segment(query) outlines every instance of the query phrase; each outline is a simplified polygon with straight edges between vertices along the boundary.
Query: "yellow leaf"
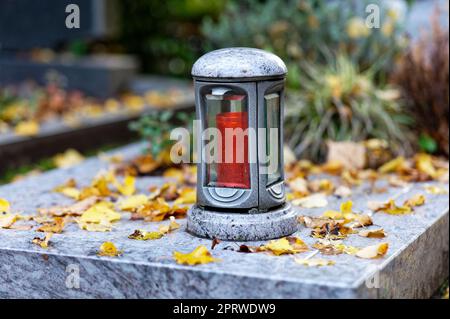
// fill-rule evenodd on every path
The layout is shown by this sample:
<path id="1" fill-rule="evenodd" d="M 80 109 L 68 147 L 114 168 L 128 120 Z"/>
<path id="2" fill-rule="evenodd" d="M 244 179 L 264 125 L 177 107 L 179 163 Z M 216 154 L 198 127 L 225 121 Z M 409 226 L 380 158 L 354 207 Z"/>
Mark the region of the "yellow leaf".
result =
<path id="1" fill-rule="evenodd" d="M 426 191 L 430 194 L 437 195 L 446 195 L 448 194 L 447 190 L 441 187 L 440 187 L 433 185 L 428 185 L 424 187 Z"/>
<path id="2" fill-rule="evenodd" d="M 324 212 L 323 216 L 329 218 L 333 219 L 334 220 L 344 219 L 344 215 L 340 212 L 332 210 L 328 210 Z"/>
<path id="3" fill-rule="evenodd" d="M 120 220 L 121 216 L 119 213 L 115 212 L 112 208 L 112 204 L 108 202 L 100 202 L 91 207 L 86 211 L 82 215 L 80 219 L 81 223 L 101 223 L 102 221 L 106 221 L 110 223 L 115 221 Z"/>
<path id="4" fill-rule="evenodd" d="M 273 240 L 258 249 L 261 251 L 271 251 L 274 255 L 278 256 L 284 254 L 294 254 L 303 252 L 308 251 L 308 247 L 300 238 L 296 237 L 285 237 L 287 238 L 282 238 L 278 240 Z"/>
<path id="5" fill-rule="evenodd" d="M 128 175 L 128 176 L 125 177 L 123 184 L 121 184 L 117 182 L 116 185 L 117 188 L 120 193 L 125 196 L 130 196 L 134 194 L 136 190 L 135 185 L 136 178 L 133 176 Z"/>
<path id="6" fill-rule="evenodd" d="M 51 233 L 47 233 L 44 238 L 35 237 L 31 242 L 41 247 L 42 248 L 48 248 L 49 244 L 49 242 L 53 234 Z"/>
<path id="7" fill-rule="evenodd" d="M 196 201 L 196 190 L 197 189 L 193 188 L 185 187 L 187 188 L 183 188 L 180 193 L 180 197 L 175 200 L 174 205 L 190 204 L 194 204 Z"/>
<path id="8" fill-rule="evenodd" d="M 112 230 L 112 224 L 106 221 L 102 221 L 101 223 L 90 223 L 78 221 L 78 226 L 79 224 L 80 229 L 85 230 L 91 232 L 108 232 Z"/>
<path id="9" fill-rule="evenodd" d="M 304 208 L 319 208 L 326 207 L 328 204 L 327 197 L 323 194 L 316 194 L 302 198 L 293 200 L 292 203 L 293 205 L 300 206 Z"/>
<path id="10" fill-rule="evenodd" d="M 193 265 L 202 264 L 206 264 L 219 261 L 221 260 L 214 258 L 205 246 L 198 246 L 193 252 L 185 254 L 178 252 L 174 252 L 173 256 L 177 263 L 180 264 Z"/>
<path id="11" fill-rule="evenodd" d="M 80 163 L 85 159 L 79 152 L 73 149 L 69 149 L 63 153 L 56 155 L 53 159 L 55 165 L 59 168 L 66 168 L 71 167 Z"/>
<path id="12" fill-rule="evenodd" d="M 371 230 L 361 230 L 359 233 L 360 236 L 370 238 L 384 238 L 386 235 L 384 229 L 380 228 L 381 229 Z"/>
<path id="13" fill-rule="evenodd" d="M 388 162 L 381 166 L 378 170 L 380 173 L 385 174 L 398 171 L 405 167 L 406 163 L 406 159 L 404 157 L 400 156 Z"/>
<path id="14" fill-rule="evenodd" d="M 161 234 L 166 234 L 172 231 L 180 228 L 180 224 L 179 224 L 175 221 L 175 217 L 171 216 L 170 217 L 170 221 L 169 225 L 161 226 L 159 228 L 159 232 L 163 233 Z"/>
<path id="15" fill-rule="evenodd" d="M 426 201 L 426 200 L 425 196 L 421 194 L 418 194 L 413 197 L 405 201 L 404 206 L 411 207 L 411 208 L 424 205 Z"/>
<path id="16" fill-rule="evenodd" d="M 348 201 L 341 204 L 340 209 L 341 213 L 346 214 L 348 214 L 352 213 L 353 203 L 352 201 Z"/>
<path id="17" fill-rule="evenodd" d="M 180 183 L 183 183 L 185 179 L 184 173 L 183 170 L 176 168 L 170 168 L 166 170 L 165 170 L 163 174 L 163 177 L 168 178 L 172 178 L 176 180 Z"/>
<path id="18" fill-rule="evenodd" d="M 81 193 L 78 189 L 71 187 L 65 187 L 67 188 L 62 188 L 57 191 L 58 192 L 70 198 L 77 200 L 79 199 Z"/>
<path id="19" fill-rule="evenodd" d="M 287 183 L 290 189 L 294 192 L 304 194 L 306 195 L 309 194 L 308 187 L 306 179 L 305 179 L 301 177 L 297 177 Z"/>
<path id="20" fill-rule="evenodd" d="M 6 199 L 0 198 L 0 213 L 9 213 L 10 211 L 10 204 Z"/>
<path id="21" fill-rule="evenodd" d="M 38 134 L 40 129 L 40 128 L 39 124 L 35 121 L 26 121 L 18 123 L 14 129 L 15 134 L 19 135 L 20 136 L 34 136 Z"/>
<path id="22" fill-rule="evenodd" d="M 116 247 L 112 242 L 104 242 L 100 247 L 98 254 L 99 256 L 103 256 L 114 257 L 121 255 L 123 252 L 124 251 L 119 251 Z"/>
<path id="23" fill-rule="evenodd" d="M 53 221 L 48 223 L 46 223 L 37 229 L 37 231 L 48 233 L 62 233 L 63 230 L 65 225 L 65 219 L 62 217 L 54 217 Z"/>
<path id="24" fill-rule="evenodd" d="M 3 228 L 8 229 L 19 219 L 18 216 L 19 215 L 15 215 L 5 212 L 0 212 L 0 228 Z"/>
<path id="25" fill-rule="evenodd" d="M 342 244 L 337 244 L 333 246 L 337 247 L 335 248 L 341 251 L 346 254 L 351 255 L 355 255 L 359 250 L 359 249 L 355 247 Z"/>
<path id="26" fill-rule="evenodd" d="M 162 232 L 158 231 L 148 232 L 141 230 L 135 230 L 132 234 L 128 236 L 129 239 L 138 240 L 154 240 L 162 238 L 164 235 Z"/>
<path id="27" fill-rule="evenodd" d="M 389 247 L 389 243 L 383 243 L 379 244 L 366 247 L 358 251 L 356 254 L 357 257 L 366 259 L 370 259 L 382 257 L 387 253 Z"/>
<path id="28" fill-rule="evenodd" d="M 382 212 L 393 215 L 401 215 L 408 214 L 413 212 L 412 208 L 408 206 L 397 206 L 394 200 L 390 200 L 386 203 L 378 202 L 369 202 L 368 205 L 369 209 L 373 210 L 375 212 L 381 211 Z"/>
<path id="29" fill-rule="evenodd" d="M 416 165 L 418 170 L 423 173 L 426 174 L 434 179 L 438 177 L 438 173 L 432 162 L 432 158 L 430 155 L 421 153 L 423 154 L 418 154 L 416 157 Z"/>
<path id="30" fill-rule="evenodd" d="M 315 258 L 305 259 L 300 259 L 296 258 L 295 261 L 298 264 L 311 267 L 327 266 L 331 266 L 335 264 L 335 262 L 331 260 L 319 259 Z"/>
<path id="31" fill-rule="evenodd" d="M 126 198 L 119 203 L 119 209 L 120 209 L 124 211 L 133 211 L 141 207 L 148 202 L 149 198 L 145 195 L 144 194 L 140 194 L 138 195 L 134 195 Z"/>

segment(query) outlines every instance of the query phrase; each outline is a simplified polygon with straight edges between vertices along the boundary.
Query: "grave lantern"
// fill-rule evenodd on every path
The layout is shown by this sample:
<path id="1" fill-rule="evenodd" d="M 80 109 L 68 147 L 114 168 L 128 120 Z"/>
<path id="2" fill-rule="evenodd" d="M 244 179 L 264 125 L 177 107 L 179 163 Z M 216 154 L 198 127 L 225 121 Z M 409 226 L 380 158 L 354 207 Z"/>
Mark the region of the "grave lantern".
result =
<path id="1" fill-rule="evenodd" d="M 297 230 L 296 215 L 289 204 L 285 202 L 285 193 L 283 159 L 283 120 L 284 86 L 287 69 L 282 60 L 275 55 L 262 50 L 250 48 L 228 48 L 210 52 L 198 59 L 192 70 L 195 88 L 196 112 L 199 123 L 197 138 L 197 155 L 199 159 L 197 189 L 197 202 L 188 213 L 187 228 L 189 232 L 201 237 L 229 240 L 263 240 L 277 238 L 289 235 Z"/>

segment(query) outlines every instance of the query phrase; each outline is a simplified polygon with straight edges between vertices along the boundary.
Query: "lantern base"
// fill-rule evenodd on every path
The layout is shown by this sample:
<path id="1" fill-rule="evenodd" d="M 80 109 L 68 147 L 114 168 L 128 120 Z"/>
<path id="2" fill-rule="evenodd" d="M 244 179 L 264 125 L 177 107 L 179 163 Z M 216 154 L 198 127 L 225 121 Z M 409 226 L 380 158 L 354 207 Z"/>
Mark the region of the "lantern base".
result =
<path id="1" fill-rule="evenodd" d="M 297 215 L 290 204 L 286 203 L 282 207 L 263 213 L 230 213 L 205 209 L 195 205 L 188 211 L 187 227 L 187 231 L 197 236 L 205 238 L 235 241 L 254 241 L 274 239 L 290 235 L 297 231 L 298 228 Z"/>

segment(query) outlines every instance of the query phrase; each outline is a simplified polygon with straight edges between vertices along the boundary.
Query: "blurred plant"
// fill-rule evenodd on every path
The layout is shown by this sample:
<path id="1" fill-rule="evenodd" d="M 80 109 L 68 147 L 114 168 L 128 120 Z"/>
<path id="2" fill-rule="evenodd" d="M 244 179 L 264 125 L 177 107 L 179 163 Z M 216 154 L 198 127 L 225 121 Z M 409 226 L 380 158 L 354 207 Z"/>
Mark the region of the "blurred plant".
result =
<path id="1" fill-rule="evenodd" d="M 142 63 L 143 71 L 162 74 L 182 75 L 186 76 L 190 74 L 191 67 L 197 57 L 201 54 L 202 40 L 199 30 L 200 22 L 205 15 L 216 16 L 222 9 L 226 0 L 168 0 L 164 1 L 156 0 L 120 0 L 121 26 L 121 43 L 128 52 L 138 55 Z"/>
<path id="2" fill-rule="evenodd" d="M 327 140 L 340 141 L 348 140 L 361 141 L 371 138 L 375 138 L 388 141 L 392 150 L 397 153 L 410 150 L 410 139 L 408 126 L 412 123 L 411 119 L 404 113 L 399 100 L 400 92 L 394 88 L 380 85 L 375 83 L 374 69 L 370 68 L 361 72 L 356 65 L 352 63 L 351 59 L 340 54 L 337 58 L 329 57 L 325 65 L 302 63 L 302 92 L 292 93 L 287 96 L 286 105 L 285 132 L 289 146 L 293 149 L 297 156 L 306 157 L 316 160 L 322 160 L 326 151 L 325 144 Z"/>
<path id="3" fill-rule="evenodd" d="M 432 30 L 431 34 L 425 34 L 411 47 L 401 59 L 398 65 L 398 69 L 393 78 L 395 82 L 401 87 L 403 92 L 416 119 L 420 136 L 419 143 L 421 148 L 426 151 L 431 152 L 439 151 L 449 156 L 449 33 L 447 29 L 442 28 L 439 21 L 441 14 L 437 8 L 432 17 Z"/>
<path id="4" fill-rule="evenodd" d="M 292 87 L 300 87 L 300 70 L 299 65 L 300 61 L 317 62 L 324 62 L 323 51 L 327 50 L 344 53 L 363 70 L 371 68 L 374 64 L 378 65 L 377 71 L 382 71 L 390 70 L 393 60 L 405 46 L 399 15 L 397 11 L 387 6 L 385 1 L 377 0 L 369 0 L 357 1 L 351 0 L 333 1 L 311 0 L 270 0 L 264 1 L 254 0 L 230 1 L 224 12 L 216 23 L 212 18 L 205 18 L 202 28 L 204 34 L 208 41 L 208 49 L 217 47 L 236 46 L 251 46 L 261 48 L 276 53 L 286 62 L 289 70 L 288 77 L 288 84 Z M 370 3 L 378 4 L 380 8 L 380 28 L 369 28 L 366 24 L 365 6 Z M 377 74 L 383 76 L 383 72 Z"/>
<path id="5" fill-rule="evenodd" d="M 158 158 L 164 150 L 166 150 L 176 142 L 170 139 L 170 134 L 172 130 L 180 126 L 188 128 L 190 130 L 192 129 L 191 125 L 193 120 L 193 114 L 185 112 L 163 111 L 157 111 L 145 116 L 130 124 L 130 129 L 139 133 L 141 137 L 149 142 L 149 150 L 154 159 Z"/>

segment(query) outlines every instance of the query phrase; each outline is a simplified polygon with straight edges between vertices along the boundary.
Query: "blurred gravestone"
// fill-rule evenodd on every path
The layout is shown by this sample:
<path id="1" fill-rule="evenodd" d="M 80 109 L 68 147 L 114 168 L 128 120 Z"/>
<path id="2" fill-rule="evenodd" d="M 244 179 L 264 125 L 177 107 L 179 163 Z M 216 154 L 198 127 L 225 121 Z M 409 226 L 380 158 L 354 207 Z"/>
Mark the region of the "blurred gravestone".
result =
<path id="1" fill-rule="evenodd" d="M 136 60 L 132 57 L 127 55 L 89 55 L 80 57 L 72 54 L 52 54 L 50 58 L 43 61 L 35 59 L 30 53 L 33 48 L 46 48 L 56 50 L 69 45 L 75 41 L 85 41 L 105 38 L 113 36 L 117 33 L 118 22 L 117 18 L 116 1 L 112 0 L 42 0 L 38 1 L 16 0 L 1 0 L 0 5 L 0 85 L 16 84 L 30 79 L 44 85 L 51 79 L 57 79 L 66 89 L 78 89 L 90 95 L 105 98 L 127 88 L 130 81 L 134 76 L 138 67 Z M 71 4 L 75 4 L 79 9 L 79 28 L 67 28 L 66 19 L 73 11 L 65 9 Z"/>
<path id="2" fill-rule="evenodd" d="M 37 47 L 55 48 L 59 45 L 68 41 L 82 39 L 88 39 L 97 37 L 112 36 L 117 32 L 117 24 L 114 5 L 115 1 L 105 0 L 42 0 L 38 1 L 20 0 L 2 0 L 0 3 L 0 47 L 4 51 L 12 51 L 30 49 Z M 66 17 L 70 14 L 66 12 L 66 7 L 71 4 L 75 4 L 79 7 L 80 13 L 80 28 L 74 28 L 70 29 L 66 27 Z"/>

